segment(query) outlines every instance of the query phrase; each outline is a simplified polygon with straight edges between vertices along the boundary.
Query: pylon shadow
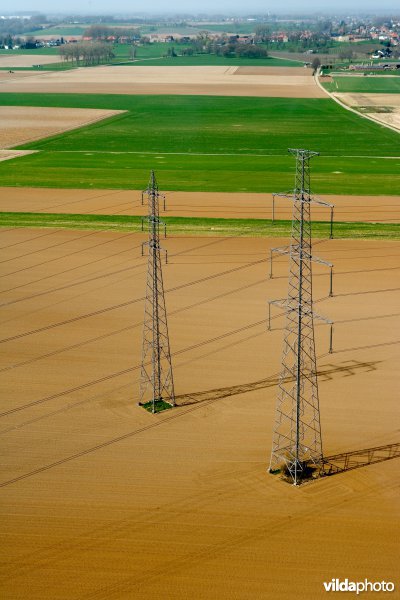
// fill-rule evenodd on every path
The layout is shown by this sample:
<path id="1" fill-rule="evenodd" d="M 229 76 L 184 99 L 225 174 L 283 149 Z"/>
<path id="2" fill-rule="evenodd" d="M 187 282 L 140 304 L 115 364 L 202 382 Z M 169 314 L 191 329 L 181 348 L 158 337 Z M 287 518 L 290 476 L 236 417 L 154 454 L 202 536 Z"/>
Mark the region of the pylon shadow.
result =
<path id="1" fill-rule="evenodd" d="M 217 400 L 244 393 L 273 386 L 278 384 L 279 378 L 276 374 L 268 378 L 245 384 L 241 384 L 237 385 L 218 388 L 204 391 L 184 394 L 176 396 L 175 401 L 177 406 L 186 406 L 212 400 Z"/>
<path id="2" fill-rule="evenodd" d="M 353 292 L 345 293 L 337 293 L 336 292 L 335 297 L 341 297 L 354 296 L 361 295 L 374 294 L 386 292 L 393 292 L 398 291 L 400 290 L 399 286 L 398 288 L 389 288 L 373 290 L 369 290 Z"/>
<path id="3" fill-rule="evenodd" d="M 279 373 L 272 376 L 249 383 L 223 387 L 204 391 L 182 394 L 175 397 L 176 406 L 185 406 L 213 400 L 217 401 L 232 396 L 242 394 L 278 385 L 279 381 Z M 335 365 L 330 363 L 318 370 L 318 376 L 322 382 L 332 380 L 335 374 L 341 374 L 346 377 L 354 375 L 359 371 L 375 371 L 380 361 L 374 361 L 363 362 L 352 360 L 350 361 L 345 361 L 339 365 Z"/>
<path id="4" fill-rule="evenodd" d="M 323 462 L 322 474 L 328 476 L 359 468 L 400 457 L 400 442 L 387 445 L 363 449 L 324 457 Z"/>

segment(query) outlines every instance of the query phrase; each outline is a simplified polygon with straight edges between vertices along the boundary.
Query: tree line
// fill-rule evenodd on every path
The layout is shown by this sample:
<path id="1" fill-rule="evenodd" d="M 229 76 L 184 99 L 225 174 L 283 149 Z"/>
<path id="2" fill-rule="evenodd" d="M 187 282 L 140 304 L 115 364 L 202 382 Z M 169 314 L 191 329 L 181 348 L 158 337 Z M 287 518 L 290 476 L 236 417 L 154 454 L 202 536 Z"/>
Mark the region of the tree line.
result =
<path id="1" fill-rule="evenodd" d="M 212 54 L 225 57 L 252 58 L 266 58 L 268 55 L 266 48 L 258 44 L 252 43 L 251 39 L 247 42 L 239 41 L 239 36 L 232 36 L 222 35 L 218 37 L 209 38 L 207 32 L 201 32 L 195 39 L 191 40 L 190 45 L 179 50 L 180 56 L 191 56 L 197 54 Z M 176 56 L 178 55 L 174 47 L 169 47 L 165 56 Z"/>
<path id="2" fill-rule="evenodd" d="M 15 45 L 20 45 L 24 42 L 19 36 L 23 35 L 32 30 L 39 29 L 41 28 L 41 24 L 46 22 L 46 17 L 43 15 L 37 15 L 30 18 L 31 19 L 17 18 L 0 19 L 0 47 L 8 46 L 8 48 L 12 48 Z"/>
<path id="3" fill-rule="evenodd" d="M 102 63 L 111 61 L 115 57 L 111 45 L 103 42 L 79 42 L 66 44 L 59 47 L 59 53 L 63 60 L 67 62 L 71 61 L 77 65 L 82 64 L 86 66 L 95 65 Z"/>
<path id="4" fill-rule="evenodd" d="M 0 19 L 0 35 L 4 36 L 8 36 L 21 35 L 33 30 L 40 29 L 43 23 L 46 23 L 46 17 L 43 15 L 35 15 L 28 19 L 22 18 L 4 18 Z"/>
<path id="5" fill-rule="evenodd" d="M 106 25 L 98 24 L 94 24 L 85 29 L 83 36 L 85 37 L 89 37 L 95 40 L 105 40 L 111 37 L 113 37 L 117 40 L 121 38 L 127 38 L 131 40 L 138 39 L 140 36 L 140 28 L 124 27 L 111 27 Z"/>

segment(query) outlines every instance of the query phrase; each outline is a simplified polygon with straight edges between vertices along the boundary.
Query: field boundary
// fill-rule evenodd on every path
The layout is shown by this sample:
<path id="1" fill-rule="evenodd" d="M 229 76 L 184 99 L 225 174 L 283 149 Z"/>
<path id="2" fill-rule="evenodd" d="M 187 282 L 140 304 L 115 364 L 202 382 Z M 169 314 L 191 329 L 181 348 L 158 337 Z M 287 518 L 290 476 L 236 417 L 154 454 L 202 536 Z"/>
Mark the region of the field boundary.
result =
<path id="1" fill-rule="evenodd" d="M 277 154 L 245 153 L 226 153 L 222 152 L 218 153 L 182 152 L 143 151 L 121 150 L 122 151 L 100 150 L 59 150 L 51 150 L 52 153 L 59 153 L 74 154 L 78 153 L 85 154 L 106 154 L 117 155 L 124 154 L 166 156 L 230 156 L 239 157 L 237 156 L 254 157 L 288 157 L 287 153 Z M 400 156 L 386 156 L 346 155 L 346 158 L 362 158 L 373 159 L 396 160 L 400 159 Z M 328 155 L 324 154 L 323 158 L 335 158 L 343 156 L 341 155 Z M 42 152 L 45 150 L 34 150 L 34 152 Z M 43 138 L 44 140 L 49 138 Z"/>
<path id="2" fill-rule="evenodd" d="M 31 137 L 26 140 L 15 143 L 5 145 L 1 150 L 30 150 L 30 148 L 26 149 L 21 147 L 39 142 L 52 139 L 64 134 L 93 125 L 100 122 L 117 118 L 128 112 L 127 110 L 111 109 L 104 109 L 107 114 L 99 115 L 88 120 L 72 126 L 63 127 L 56 131 L 49 134 L 42 134 L 37 136 Z M 32 108 L 56 108 L 70 110 L 75 110 L 74 107 L 26 107 L 22 105 L 22 107 L 27 109 Z M 103 110 L 103 109 L 91 109 L 79 108 L 76 110 L 87 110 L 91 111 L 96 110 Z M 7 105 L 2 105 L 1 108 L 7 108 Z M 15 104 L 10 106 L 14 108 Z M 41 150 L 36 150 L 37 152 Z"/>
<path id="3" fill-rule="evenodd" d="M 289 237 L 291 232 L 291 220 L 251 219 L 242 219 L 186 217 L 163 217 L 163 221 L 166 223 L 169 235 L 187 235 L 223 237 Z M 36 213 L 2 212 L 0 216 L 0 227 L 15 228 L 47 228 L 110 231 L 121 231 L 142 232 L 143 216 L 113 215 L 97 215 L 50 213 Z M 334 227 L 334 237 L 342 239 L 382 239 L 395 240 L 400 239 L 400 223 L 335 222 Z M 317 237 L 329 237 L 330 222 L 326 221 L 313 221 L 313 234 Z"/>
<path id="4" fill-rule="evenodd" d="M 39 152 L 38 150 L 29 150 L 7 149 L 1 149 L 0 147 L 0 161 L 10 160 L 31 154 L 33 154 Z"/>

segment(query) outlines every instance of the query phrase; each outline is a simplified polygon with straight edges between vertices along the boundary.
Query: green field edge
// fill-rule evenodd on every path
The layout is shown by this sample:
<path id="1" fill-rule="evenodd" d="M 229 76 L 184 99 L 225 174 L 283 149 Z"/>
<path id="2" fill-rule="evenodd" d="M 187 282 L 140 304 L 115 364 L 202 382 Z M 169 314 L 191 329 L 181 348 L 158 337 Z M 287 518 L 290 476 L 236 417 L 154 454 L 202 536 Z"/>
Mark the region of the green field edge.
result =
<path id="1" fill-rule="evenodd" d="M 141 232 L 143 227 L 146 232 L 147 226 L 145 218 L 140 216 L 112 215 L 98 215 L 35 213 L 1 212 L 0 217 L 0 227 L 6 228 L 54 228 L 67 229 Z M 190 217 L 163 217 L 162 221 L 166 224 L 169 235 L 223 236 L 246 237 L 288 237 L 291 233 L 291 221 L 287 220 L 253 219 L 198 218 Z M 342 239 L 400 239 L 400 223 L 335 222 L 334 227 L 334 237 Z M 313 236 L 322 237 L 329 237 L 330 227 L 329 222 L 321 221 L 315 221 L 312 225 Z M 161 235 L 163 235 L 163 226 L 161 226 Z"/>

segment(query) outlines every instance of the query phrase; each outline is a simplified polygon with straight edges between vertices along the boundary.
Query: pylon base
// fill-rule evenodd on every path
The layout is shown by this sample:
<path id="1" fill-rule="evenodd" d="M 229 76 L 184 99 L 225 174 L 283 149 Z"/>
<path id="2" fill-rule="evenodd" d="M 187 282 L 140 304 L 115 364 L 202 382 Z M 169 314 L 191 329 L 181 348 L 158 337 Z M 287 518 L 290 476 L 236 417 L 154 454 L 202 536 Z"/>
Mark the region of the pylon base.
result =
<path id="1" fill-rule="evenodd" d="M 175 406 L 161 398 L 154 401 L 149 401 L 144 403 L 140 402 L 137 404 L 149 412 L 153 413 L 154 414 L 161 412 L 165 410 L 169 410 Z"/>

